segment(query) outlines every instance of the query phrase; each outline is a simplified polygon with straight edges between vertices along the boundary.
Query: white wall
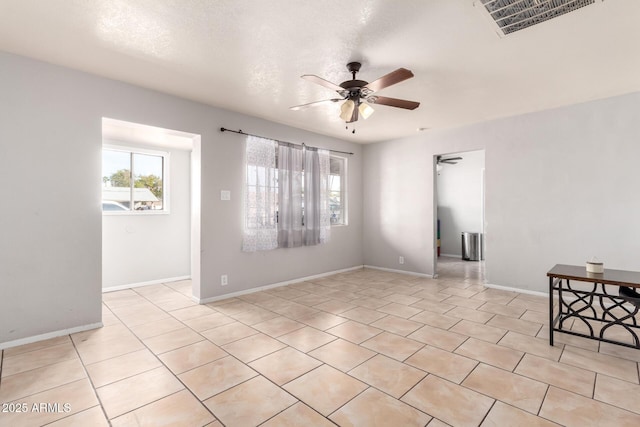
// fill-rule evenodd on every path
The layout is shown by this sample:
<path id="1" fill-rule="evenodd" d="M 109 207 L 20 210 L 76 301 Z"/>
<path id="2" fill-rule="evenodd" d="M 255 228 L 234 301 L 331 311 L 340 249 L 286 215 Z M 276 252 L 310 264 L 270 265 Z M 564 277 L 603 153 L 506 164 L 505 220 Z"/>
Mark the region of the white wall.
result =
<path id="1" fill-rule="evenodd" d="M 201 289 L 196 290 L 196 296 L 205 298 L 362 264 L 362 146 L 204 105 L 157 92 L 10 54 L 0 53 L 0 192 L 3 205 L 0 211 L 0 347 L 18 339 L 99 322 L 101 317 L 101 272 L 102 251 L 101 176 L 102 118 L 106 117 L 201 135 L 202 178 L 201 237 Z M 243 137 L 219 132 L 222 126 L 289 141 L 353 152 L 349 160 L 349 227 L 334 227 L 331 243 L 320 246 L 279 250 L 250 254 L 241 252 Z M 232 201 L 219 201 L 222 189 L 231 191 Z M 221 274 L 229 274 L 229 285 L 223 288 L 219 285 Z"/>
<path id="2" fill-rule="evenodd" d="M 443 158 L 454 157 L 463 157 L 455 164 L 441 163 L 442 168 L 437 177 L 438 217 L 440 221 L 441 255 L 461 256 L 461 231 L 482 233 L 482 175 L 484 167 L 484 150 L 444 155 Z"/>
<path id="3" fill-rule="evenodd" d="M 128 214 L 102 215 L 102 289 L 119 286 L 143 283 L 175 278 L 190 276 L 190 151 L 149 146 L 124 141 L 104 140 L 104 144 L 134 148 L 144 148 L 169 152 L 169 209 L 167 214 L 148 214 L 140 213 Z"/>
<path id="4" fill-rule="evenodd" d="M 434 175 L 433 154 L 485 149 L 486 177 L 485 212 L 486 234 L 486 272 L 489 283 L 529 290 L 545 291 L 548 286 L 545 273 L 557 263 L 581 265 L 594 254 L 604 261 L 606 268 L 638 270 L 638 241 L 640 237 L 638 184 L 640 180 L 640 92 L 592 102 L 482 123 L 457 129 L 436 131 L 409 138 L 365 146 L 363 179 L 366 183 L 364 201 L 364 257 L 367 264 L 433 275 L 434 243 Z M 398 265 L 398 253 L 405 255 L 406 265 Z"/>

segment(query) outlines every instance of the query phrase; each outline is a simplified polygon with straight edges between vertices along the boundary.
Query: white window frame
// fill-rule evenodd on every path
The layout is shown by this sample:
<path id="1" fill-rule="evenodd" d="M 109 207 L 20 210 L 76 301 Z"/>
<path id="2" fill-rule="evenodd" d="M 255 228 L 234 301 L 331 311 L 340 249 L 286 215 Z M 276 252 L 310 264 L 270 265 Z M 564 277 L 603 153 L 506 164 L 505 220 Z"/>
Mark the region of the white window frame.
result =
<path id="1" fill-rule="evenodd" d="M 101 154 L 104 150 L 117 151 L 132 154 L 137 154 L 158 156 L 163 158 L 163 175 L 162 179 L 163 193 L 163 210 L 138 210 L 132 209 L 124 211 L 102 211 L 102 214 L 108 216 L 133 215 L 165 215 L 170 214 L 170 153 L 166 151 L 161 151 L 124 145 L 103 144 Z M 134 168 L 134 164 L 131 171 L 133 182 Z"/>
<path id="2" fill-rule="evenodd" d="M 337 159 L 343 162 L 343 166 L 340 177 L 340 189 L 342 212 L 342 223 L 331 223 L 332 227 L 348 226 L 348 196 L 347 189 L 348 163 L 348 159 L 349 158 L 333 154 L 330 154 L 330 159 Z M 332 175 L 330 172 L 330 176 Z"/>

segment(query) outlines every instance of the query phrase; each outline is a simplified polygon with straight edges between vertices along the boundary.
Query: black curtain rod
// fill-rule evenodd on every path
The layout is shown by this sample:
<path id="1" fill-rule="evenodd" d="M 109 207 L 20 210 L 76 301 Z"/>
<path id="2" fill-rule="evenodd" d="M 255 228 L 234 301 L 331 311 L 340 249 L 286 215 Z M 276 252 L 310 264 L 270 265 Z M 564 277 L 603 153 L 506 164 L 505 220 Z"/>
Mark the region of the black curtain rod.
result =
<path id="1" fill-rule="evenodd" d="M 230 132 L 243 135 L 252 136 L 260 138 L 271 139 L 275 141 L 287 144 L 312 148 L 317 148 L 319 147 L 314 147 L 304 144 L 305 143 L 300 144 L 283 141 L 252 134 L 244 132 L 241 130 L 233 130 L 222 127 L 220 129 L 221 132 Z M 352 155 L 355 153 L 336 150 L 327 150 L 336 153 L 346 154 L 348 155 Z"/>

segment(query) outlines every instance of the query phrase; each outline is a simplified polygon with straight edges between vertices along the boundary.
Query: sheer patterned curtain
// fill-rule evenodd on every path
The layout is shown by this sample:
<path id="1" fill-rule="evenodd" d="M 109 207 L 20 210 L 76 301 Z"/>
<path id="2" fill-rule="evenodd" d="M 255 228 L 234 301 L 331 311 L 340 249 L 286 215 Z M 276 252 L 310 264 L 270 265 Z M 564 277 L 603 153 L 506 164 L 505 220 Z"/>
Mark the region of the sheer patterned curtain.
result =
<path id="1" fill-rule="evenodd" d="M 319 156 L 320 176 L 321 183 L 320 192 L 321 209 L 320 210 L 320 243 L 325 243 L 329 242 L 331 234 L 331 221 L 330 198 L 330 184 L 329 180 L 330 174 L 330 154 L 329 150 L 319 149 L 318 152 Z"/>
<path id="2" fill-rule="evenodd" d="M 304 245 L 315 245 L 328 242 L 330 237 L 330 213 L 329 206 L 328 181 L 330 170 L 330 162 L 329 151 L 319 149 L 307 148 L 305 151 L 305 158 L 304 171 L 305 175 L 304 184 Z"/>
<path id="3" fill-rule="evenodd" d="M 287 248 L 301 246 L 303 243 L 303 208 L 302 201 L 303 161 L 303 150 L 285 143 L 279 143 L 278 149 L 278 246 Z"/>
<path id="4" fill-rule="evenodd" d="M 277 248 L 278 244 L 277 219 L 277 180 L 276 157 L 276 142 L 272 140 L 250 136 L 248 136 L 246 143 L 246 178 L 245 201 L 245 223 L 243 239 L 243 251 L 271 250 Z"/>

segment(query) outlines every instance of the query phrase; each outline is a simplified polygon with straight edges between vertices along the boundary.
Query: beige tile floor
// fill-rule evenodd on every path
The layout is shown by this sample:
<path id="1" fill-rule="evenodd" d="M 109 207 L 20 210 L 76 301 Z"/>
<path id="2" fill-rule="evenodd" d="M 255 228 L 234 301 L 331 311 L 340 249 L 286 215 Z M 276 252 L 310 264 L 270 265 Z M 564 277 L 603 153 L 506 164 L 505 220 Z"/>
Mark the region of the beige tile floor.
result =
<path id="1" fill-rule="evenodd" d="M 0 412 L 0 426 L 257 426 L 485 426 L 558 425 L 581 426 L 640 426 L 640 351 L 558 333 L 555 347 L 548 346 L 546 298 L 485 288 L 481 264 L 442 259 L 437 280 L 368 269 L 364 269 L 201 305 L 190 301 L 190 282 L 184 281 L 103 294 L 103 328 L 5 350 L 0 365 L 0 401 L 6 409 L 27 406 L 27 412 Z"/>

